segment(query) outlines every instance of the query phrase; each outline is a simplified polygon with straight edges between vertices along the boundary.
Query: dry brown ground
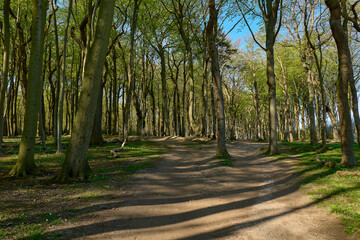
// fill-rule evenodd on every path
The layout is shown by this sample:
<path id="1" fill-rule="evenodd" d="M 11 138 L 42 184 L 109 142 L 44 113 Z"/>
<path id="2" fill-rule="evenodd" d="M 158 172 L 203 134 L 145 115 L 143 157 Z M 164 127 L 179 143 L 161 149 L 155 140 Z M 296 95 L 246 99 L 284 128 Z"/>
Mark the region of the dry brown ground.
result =
<path id="1" fill-rule="evenodd" d="M 215 143 L 203 145 L 185 145 L 176 140 L 160 141 L 160 144 L 172 145 L 172 150 L 166 153 L 159 167 L 150 171 L 140 173 L 131 181 L 126 189 L 127 195 L 122 194 L 121 198 L 97 203 L 89 207 L 90 211 L 79 211 L 84 213 L 82 220 L 48 229 L 45 235 L 52 236 L 58 234 L 65 239 L 143 239 L 147 240 L 178 239 L 305 239 L 353 239 L 345 234 L 342 222 L 315 205 L 296 184 L 296 178 L 294 160 L 278 160 L 261 154 L 260 148 L 267 146 L 261 143 L 243 142 L 235 142 L 228 145 L 229 151 L 235 160 L 232 166 L 220 166 L 213 157 L 215 153 Z M 113 189 L 124 193 L 124 189 Z"/>

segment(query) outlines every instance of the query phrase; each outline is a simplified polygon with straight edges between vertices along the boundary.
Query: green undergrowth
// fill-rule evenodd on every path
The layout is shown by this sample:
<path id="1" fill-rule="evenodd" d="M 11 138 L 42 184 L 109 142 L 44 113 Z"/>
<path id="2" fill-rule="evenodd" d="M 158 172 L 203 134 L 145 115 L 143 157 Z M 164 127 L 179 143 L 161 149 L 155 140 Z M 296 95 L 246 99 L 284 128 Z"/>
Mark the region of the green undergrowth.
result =
<path id="1" fill-rule="evenodd" d="M 101 146 L 90 146 L 88 156 L 89 161 L 93 174 L 86 180 L 74 180 L 66 184 L 58 184 L 52 179 L 60 170 L 65 157 L 65 154 L 56 154 L 56 146 L 48 140 L 46 152 L 43 150 L 40 143 L 36 143 L 35 158 L 36 164 L 40 170 L 40 175 L 30 176 L 26 178 L 6 178 L 7 175 L 16 162 L 19 146 L 20 138 L 4 138 L 4 152 L 0 156 L 0 239 L 57 239 L 62 237 L 48 233 L 44 236 L 44 231 L 65 223 L 89 217 L 86 211 L 89 207 L 100 202 L 112 201 L 121 195 L 126 181 L 136 174 L 146 171 L 156 167 L 167 147 L 154 141 L 136 140 L 130 140 L 116 158 L 109 151 L 120 147 L 122 143 L 105 143 Z M 68 137 L 63 138 L 63 147 L 65 153 L 69 141 Z"/>
<path id="2" fill-rule="evenodd" d="M 300 178 L 300 184 L 310 195 L 318 203 L 332 212 L 337 214 L 343 221 L 345 225 L 346 231 L 350 235 L 355 233 L 360 235 L 360 176 L 351 176 L 353 175 L 341 176 L 335 173 L 338 171 L 360 171 L 360 167 L 352 167 L 346 168 L 339 165 L 341 158 L 341 146 L 337 143 L 331 143 L 324 149 L 319 145 L 312 146 L 308 143 L 302 142 L 294 143 L 283 143 L 286 148 L 286 152 L 276 157 L 281 158 L 286 158 L 290 153 L 298 162 L 298 167 Z M 317 158 L 325 162 L 333 162 L 337 165 L 333 168 L 329 168 L 318 162 L 313 160 Z M 357 160 L 360 161 L 360 151 L 358 145 L 354 145 L 354 149 Z"/>

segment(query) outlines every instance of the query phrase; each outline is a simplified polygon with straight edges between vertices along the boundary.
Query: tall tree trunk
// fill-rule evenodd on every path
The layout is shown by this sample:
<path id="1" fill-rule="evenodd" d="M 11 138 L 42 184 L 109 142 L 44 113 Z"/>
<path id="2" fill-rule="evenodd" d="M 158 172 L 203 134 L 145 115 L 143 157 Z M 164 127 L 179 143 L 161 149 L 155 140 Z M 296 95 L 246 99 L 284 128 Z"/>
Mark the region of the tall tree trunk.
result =
<path id="1" fill-rule="evenodd" d="M 186 100 L 186 86 L 187 82 L 186 73 L 186 56 L 184 53 L 183 70 L 183 84 L 182 101 L 182 109 L 181 132 L 181 136 L 184 137 L 186 136 Z"/>
<path id="2" fill-rule="evenodd" d="M 340 5 L 339 0 L 325 0 L 325 2 L 330 11 L 330 18 L 329 20 L 332 33 L 336 43 L 338 52 L 339 70 L 339 74 L 337 84 L 337 99 L 340 119 L 341 139 L 342 159 L 340 164 L 347 166 L 353 166 L 358 165 L 354 154 L 353 145 L 353 136 L 351 119 L 349 102 L 348 101 L 348 86 L 350 81 L 353 81 L 353 73 L 352 64 L 349 46 L 347 37 L 344 31 L 341 21 L 342 14 Z"/>
<path id="3" fill-rule="evenodd" d="M 350 87 L 352 99 L 352 107 L 354 119 L 356 129 L 357 133 L 357 140 L 359 147 L 360 145 L 360 122 L 358 104 L 358 99 L 357 94 L 358 94 L 356 89 L 354 80 L 350 80 Z"/>
<path id="4" fill-rule="evenodd" d="M 294 106 L 294 109 L 295 123 L 296 136 L 295 139 L 298 140 L 300 139 L 301 131 L 300 133 L 300 128 L 299 113 L 300 115 L 299 110 L 299 105 L 297 102 Z"/>
<path id="5" fill-rule="evenodd" d="M 63 59 L 62 80 L 59 87 L 60 89 L 58 112 L 57 117 L 58 115 L 57 128 L 57 138 L 58 136 L 57 143 L 57 152 L 58 154 L 62 154 L 62 141 L 61 139 L 62 135 L 63 115 L 64 95 L 65 91 L 66 77 L 66 63 L 67 49 L 68 31 L 72 9 L 72 5 L 73 1 L 71 0 L 69 2 L 68 12 L 66 22 L 64 37 L 63 54 Z M 60 69 L 58 69 L 58 72 L 60 72 Z"/>
<path id="6" fill-rule="evenodd" d="M 27 85 L 27 89 L 24 122 L 24 127 L 20 144 L 20 148 L 18 158 L 16 164 L 10 172 L 9 176 L 26 176 L 36 171 L 36 167 L 34 159 L 34 152 L 38 115 L 40 108 L 42 88 L 42 73 L 43 61 L 44 39 L 44 28 L 46 20 L 46 13 L 48 6 L 48 0 L 33 0 L 31 37 L 32 39 L 29 66 L 29 76 Z"/>
<path id="7" fill-rule="evenodd" d="M 215 93 L 214 86 L 215 86 L 214 82 L 214 78 L 212 75 L 211 95 L 211 99 L 212 111 L 212 127 L 213 137 L 214 139 L 217 138 L 217 133 L 216 114 L 215 96 L 214 91 Z"/>
<path id="8" fill-rule="evenodd" d="M 43 95 L 42 93 L 41 100 L 41 104 L 39 114 L 39 130 L 41 138 L 42 146 L 42 150 L 45 151 L 47 150 L 46 143 L 46 139 L 45 122 L 45 112 L 44 114 L 45 109 L 44 104 Z"/>
<path id="9" fill-rule="evenodd" d="M 355 84 L 353 71 L 351 68 L 351 73 L 352 77 L 350 77 L 349 81 L 352 99 L 352 104 L 353 116 L 355 124 L 357 135 L 357 140 L 359 147 L 360 145 L 360 119 L 359 115 L 357 91 Z M 348 25 L 349 17 L 347 11 L 347 9 L 348 5 L 347 0 L 341 0 L 342 13 L 344 17 L 343 23 L 342 24 L 345 35 L 348 40 Z M 354 10 L 355 12 L 355 8 L 356 4 L 353 5 Z M 354 19 L 350 19 L 353 23 Z M 357 27 L 357 31 L 359 32 L 359 30 Z M 357 17 L 355 21 L 359 20 L 357 19 Z M 357 22 L 356 24 L 358 26 L 359 26 Z M 351 57 L 350 60 L 351 62 Z"/>
<path id="10" fill-rule="evenodd" d="M 267 45 L 266 49 L 267 63 L 267 82 L 269 89 L 269 128 L 270 132 L 269 141 L 269 155 L 277 154 L 279 152 L 278 148 L 277 139 L 277 123 L 276 112 L 277 114 L 276 105 L 276 82 L 275 78 L 274 59 L 274 46 L 275 40 L 273 35 L 275 30 L 268 27 L 266 31 L 267 39 L 266 41 Z M 272 26 L 275 27 L 275 24 Z"/>
<path id="11" fill-rule="evenodd" d="M 60 55 L 58 31 L 57 23 L 56 10 L 54 6 L 53 0 L 51 0 L 51 4 L 52 12 L 54 19 L 54 27 L 55 41 L 56 61 L 56 75 L 55 73 L 56 78 L 55 85 L 56 90 L 55 92 L 54 113 L 53 123 L 54 129 L 54 144 L 57 145 L 58 137 L 59 133 L 57 128 L 58 120 L 59 115 L 58 114 L 59 103 L 60 91 L 60 76 L 61 70 L 60 65 L 61 67 L 60 60 Z"/>
<path id="12" fill-rule="evenodd" d="M 2 79 L 0 82 L 1 87 L 0 94 L 0 152 L 2 151 L 3 133 L 4 127 L 3 129 L 4 121 L 4 115 L 5 99 L 5 95 L 7 91 L 8 81 L 9 64 L 10 38 L 10 24 L 9 20 L 10 6 L 10 0 L 4 0 L 4 40 L 3 45 L 4 43 L 3 62 L 2 75 Z"/>
<path id="13" fill-rule="evenodd" d="M 170 134 L 170 122 L 168 102 L 167 92 L 166 75 L 166 65 L 164 49 L 160 49 L 159 53 L 160 57 L 161 67 L 161 80 L 162 96 L 163 100 L 162 111 L 162 123 L 164 128 L 164 132 L 163 130 L 162 135 L 169 136 Z"/>
<path id="14" fill-rule="evenodd" d="M 307 138 L 306 134 L 307 136 L 306 131 L 307 133 L 306 128 L 305 112 L 305 108 L 304 101 L 300 110 L 301 114 L 301 119 L 302 129 L 303 133 L 301 137 L 301 141 L 307 140 L 305 139 Z"/>
<path id="15" fill-rule="evenodd" d="M 123 146 L 124 146 L 128 139 L 128 127 L 129 123 L 132 92 L 134 88 L 135 84 L 134 72 L 135 58 L 135 36 L 137 25 L 138 13 L 139 7 L 141 3 L 141 0 L 134 0 L 134 8 L 131 22 L 130 41 L 130 49 L 128 77 L 128 84 L 126 94 L 125 116 L 124 123 L 123 142 Z"/>
<path id="16" fill-rule="evenodd" d="M 112 109 L 111 113 L 110 118 L 112 121 L 112 127 L 111 132 L 114 136 L 115 135 L 117 130 L 118 116 L 118 104 L 117 87 L 117 63 L 116 50 L 117 49 L 113 48 L 113 58 L 112 56 L 113 64 L 113 72 L 112 91 Z"/>
<path id="17" fill-rule="evenodd" d="M 103 71 L 109 40 L 114 11 L 115 2 L 111 0 L 100 0 L 98 19 L 94 36 L 94 40 L 89 49 L 88 56 L 85 66 L 84 76 L 82 82 L 82 87 L 79 102 L 79 109 L 76 116 L 72 134 L 66 155 L 62 170 L 57 177 L 57 181 L 65 181 L 70 177 L 77 177 L 85 179 L 90 175 L 91 171 L 87 158 L 87 155 L 91 131 L 94 119 L 96 108 L 93 107 L 97 104 L 99 92 L 101 85 Z"/>
<path id="18" fill-rule="evenodd" d="M 207 38 L 209 50 L 209 55 L 211 62 L 211 72 L 214 79 L 214 89 L 216 101 L 217 125 L 218 136 L 217 143 L 217 149 L 216 154 L 219 156 L 229 156 L 226 146 L 226 136 L 225 121 L 224 104 L 222 88 L 222 81 L 219 68 L 218 49 L 216 43 L 217 28 L 218 12 L 215 5 L 215 0 L 209 0 L 209 17 L 207 29 Z"/>
<path id="19" fill-rule="evenodd" d="M 274 46 L 276 38 L 276 30 L 275 28 L 277 21 L 278 10 L 282 7 L 281 5 L 282 1 L 278 0 L 267 0 L 263 2 L 262 9 L 263 17 L 266 27 L 266 44 L 265 51 L 266 49 L 267 67 L 267 82 L 269 89 L 269 129 L 270 133 L 269 140 L 269 149 L 268 151 L 270 155 L 277 154 L 279 153 L 277 139 L 277 121 L 276 114 L 277 116 L 276 103 L 276 84 L 274 64 Z"/>
<path id="20" fill-rule="evenodd" d="M 314 95 L 314 91 L 312 79 L 312 72 L 309 68 L 307 71 L 307 79 L 309 95 L 308 104 L 308 113 L 310 124 L 310 144 L 317 144 L 316 130 L 315 117 L 315 111 L 314 102 L 315 98 Z"/>
<path id="21" fill-rule="evenodd" d="M 207 120 L 208 100 L 208 91 L 207 93 L 208 85 L 208 59 L 206 51 L 205 51 L 203 59 L 203 74 L 202 93 L 202 136 L 205 137 L 207 136 Z"/>
<path id="22" fill-rule="evenodd" d="M 262 139 L 260 129 L 261 128 L 260 123 L 260 113 L 259 104 L 260 100 L 259 93 L 258 84 L 256 79 L 256 75 L 254 72 L 253 76 L 255 79 L 254 83 L 255 97 L 256 116 L 256 134 L 257 140 L 258 140 Z"/>

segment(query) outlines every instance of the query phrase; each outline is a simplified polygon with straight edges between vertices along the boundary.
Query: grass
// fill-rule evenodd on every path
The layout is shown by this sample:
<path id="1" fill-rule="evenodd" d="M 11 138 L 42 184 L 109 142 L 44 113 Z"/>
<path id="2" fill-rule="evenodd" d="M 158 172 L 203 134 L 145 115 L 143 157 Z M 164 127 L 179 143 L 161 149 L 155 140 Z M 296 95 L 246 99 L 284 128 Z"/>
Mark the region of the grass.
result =
<path id="1" fill-rule="evenodd" d="M 311 146 L 309 143 L 301 142 L 297 142 L 295 143 L 283 143 L 283 144 L 291 154 L 296 154 L 298 161 L 299 159 L 298 166 L 300 174 L 300 182 L 302 186 L 310 195 L 312 199 L 319 202 L 320 205 L 326 208 L 330 211 L 337 214 L 343 221 L 345 225 L 347 233 L 351 235 L 355 233 L 359 234 L 360 230 L 360 176 L 340 176 L 335 173 L 342 170 L 351 171 L 360 171 L 360 167 L 345 168 L 339 165 L 341 158 L 341 146 L 337 143 L 328 144 L 326 149 L 322 149 L 320 145 Z M 318 157 L 321 160 L 327 162 L 333 162 L 337 165 L 333 168 L 327 168 L 320 163 L 313 160 Z M 355 155 L 359 162 L 360 159 L 360 151 L 358 145 L 354 145 Z M 277 156 L 281 158 L 289 154 L 285 153 Z"/>
<path id="2" fill-rule="evenodd" d="M 19 148 L 20 138 L 5 138 L 5 147 L 3 152 L 0 156 L 0 239 L 45 239 L 43 234 L 45 230 L 70 221 L 76 221 L 82 218 L 90 217 L 85 210 L 99 202 L 113 201 L 114 198 L 121 198 L 123 192 L 118 190 L 124 189 L 126 180 L 138 173 L 154 168 L 161 159 L 161 155 L 167 148 L 155 142 L 138 140 L 130 140 L 117 158 L 113 157 L 109 150 L 119 147 L 119 143 L 106 143 L 101 147 L 90 146 L 88 155 L 89 163 L 93 172 L 92 176 L 85 181 L 76 181 L 66 184 L 56 184 L 52 179 L 61 168 L 65 155 L 56 154 L 56 146 L 49 141 L 47 143 L 47 150 L 43 151 L 40 144 L 36 144 L 35 162 L 42 172 L 40 175 L 14 179 L 4 178 L 15 164 Z M 63 147 L 65 153 L 69 141 L 68 137 L 63 138 Z M 60 236 L 51 236 L 51 239 L 56 239 Z"/>

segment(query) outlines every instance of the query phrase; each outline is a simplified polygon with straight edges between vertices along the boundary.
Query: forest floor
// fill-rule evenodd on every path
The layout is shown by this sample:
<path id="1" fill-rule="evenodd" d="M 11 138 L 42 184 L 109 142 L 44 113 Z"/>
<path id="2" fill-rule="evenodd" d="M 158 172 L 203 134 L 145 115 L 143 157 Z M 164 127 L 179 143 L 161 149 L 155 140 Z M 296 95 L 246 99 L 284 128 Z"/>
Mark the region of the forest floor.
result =
<path id="1" fill-rule="evenodd" d="M 31 239 L 165 239 L 344 239 L 356 239 L 356 234 L 348 236 L 342 221 L 318 206 L 332 197 L 332 193 L 324 196 L 311 199 L 306 194 L 304 189 L 299 187 L 299 178 L 311 171 L 306 169 L 299 171 L 297 155 L 282 155 L 275 158 L 264 155 L 263 151 L 267 144 L 243 141 L 232 142 L 227 145 L 232 158 L 220 160 L 215 158 L 216 143 L 212 141 L 201 142 L 185 140 L 181 138 L 158 138 L 148 140 L 142 151 L 154 151 L 137 157 L 140 164 L 134 165 L 122 163 L 123 171 L 113 166 L 117 164 L 113 158 L 105 160 L 112 163 L 114 171 L 107 170 L 109 166 L 96 167 L 96 156 L 92 156 L 90 163 L 97 173 L 90 181 L 65 185 L 49 184 L 48 180 L 38 180 L 38 184 L 26 184 L 23 180 L 24 188 L 16 190 L 4 181 L 0 182 L 1 199 L 0 208 L 15 209 L 0 217 L 0 230 L 4 229 L 2 237 L 6 239 L 16 238 Z M 128 177 L 118 177 L 126 171 L 136 173 Z M 323 175 L 312 175 L 312 181 L 324 176 Z M 24 235 L 16 235 L 16 229 L 21 229 Z M 28 225 L 28 231 L 21 226 Z M 12 184 L 19 184 L 19 179 Z M 133 149 L 140 145 L 134 144 Z"/>

